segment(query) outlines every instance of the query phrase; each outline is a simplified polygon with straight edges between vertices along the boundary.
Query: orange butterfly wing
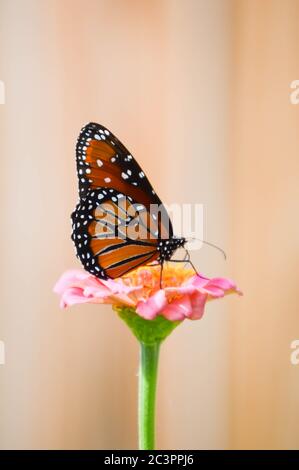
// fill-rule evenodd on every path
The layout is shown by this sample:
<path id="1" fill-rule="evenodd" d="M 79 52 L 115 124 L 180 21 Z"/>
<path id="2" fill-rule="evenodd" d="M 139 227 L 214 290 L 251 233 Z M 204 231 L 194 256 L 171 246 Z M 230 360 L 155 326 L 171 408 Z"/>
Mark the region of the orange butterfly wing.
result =
<path id="1" fill-rule="evenodd" d="M 172 225 L 166 210 L 141 168 L 123 144 L 107 128 L 95 123 L 89 123 L 82 129 L 77 142 L 76 155 L 80 201 L 72 215 L 73 227 L 72 237 L 79 257 L 85 269 L 100 278 L 119 277 L 141 265 L 154 261 L 162 262 L 170 257 L 173 251 L 182 243 L 181 239 L 174 239 Z"/>

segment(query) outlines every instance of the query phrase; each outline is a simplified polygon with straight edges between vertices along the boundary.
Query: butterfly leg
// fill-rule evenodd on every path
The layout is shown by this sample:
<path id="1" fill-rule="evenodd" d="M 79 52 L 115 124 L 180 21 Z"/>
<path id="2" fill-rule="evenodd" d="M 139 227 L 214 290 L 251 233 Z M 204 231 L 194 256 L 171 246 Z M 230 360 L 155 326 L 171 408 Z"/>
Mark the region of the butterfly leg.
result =
<path id="1" fill-rule="evenodd" d="M 199 274 L 197 270 L 192 262 L 190 258 L 190 255 L 188 251 L 186 249 L 186 253 L 185 256 L 183 260 L 174 260 L 170 259 L 168 262 L 186 263 L 190 264 L 193 269 L 197 275 Z"/>
<path id="2" fill-rule="evenodd" d="M 192 263 L 190 259 L 184 259 L 182 260 L 168 260 L 168 262 L 177 263 L 181 263 L 190 264 L 192 268 L 195 272 L 197 274 L 199 274 L 193 263 Z"/>
<path id="3" fill-rule="evenodd" d="M 198 275 L 198 272 L 191 260 L 190 257 L 189 251 L 187 249 L 186 251 L 187 257 L 186 262 L 190 264 L 197 275 Z"/>
<path id="4" fill-rule="evenodd" d="M 163 260 L 161 263 L 160 278 L 160 289 L 162 289 L 162 281 L 163 267 Z"/>
<path id="5" fill-rule="evenodd" d="M 185 262 L 183 263 L 188 263 L 189 260 L 187 250 L 184 257 L 182 260 L 170 259 L 166 261 L 168 262 L 181 263 Z"/>
<path id="6" fill-rule="evenodd" d="M 197 276 L 199 274 L 197 270 L 191 260 L 190 259 L 185 261 L 187 262 L 185 263 L 189 263 L 195 272 Z"/>

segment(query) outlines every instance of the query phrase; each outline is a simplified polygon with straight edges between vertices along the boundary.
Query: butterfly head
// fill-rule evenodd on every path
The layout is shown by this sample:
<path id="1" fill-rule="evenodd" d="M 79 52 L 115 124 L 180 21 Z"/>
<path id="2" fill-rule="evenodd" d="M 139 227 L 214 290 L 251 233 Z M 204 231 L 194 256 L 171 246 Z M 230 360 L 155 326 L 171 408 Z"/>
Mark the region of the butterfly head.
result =
<path id="1" fill-rule="evenodd" d="M 182 238 L 173 237 L 169 239 L 161 239 L 159 242 L 157 249 L 159 252 L 159 261 L 162 262 L 170 260 L 175 251 L 179 248 L 184 246 L 186 242 L 186 240 L 183 236 Z"/>

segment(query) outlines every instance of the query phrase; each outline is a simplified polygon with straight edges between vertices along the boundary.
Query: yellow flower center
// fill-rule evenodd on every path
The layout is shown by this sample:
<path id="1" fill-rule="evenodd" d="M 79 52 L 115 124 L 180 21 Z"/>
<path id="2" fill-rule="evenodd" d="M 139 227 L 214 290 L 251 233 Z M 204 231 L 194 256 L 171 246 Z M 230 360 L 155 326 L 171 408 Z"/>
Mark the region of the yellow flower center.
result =
<path id="1" fill-rule="evenodd" d="M 160 289 L 160 280 L 162 288 L 169 287 L 177 287 L 182 285 L 186 281 L 194 275 L 194 271 L 192 269 L 184 267 L 179 264 L 175 265 L 171 263 L 165 263 L 163 267 L 162 278 L 161 277 L 161 265 L 149 266 L 143 266 L 131 272 L 122 278 L 122 279 L 126 281 L 127 285 L 134 286 L 142 286 L 143 290 L 144 296 L 147 297 L 156 291 Z M 167 296 L 169 301 L 182 296 L 175 294 L 171 294 Z"/>

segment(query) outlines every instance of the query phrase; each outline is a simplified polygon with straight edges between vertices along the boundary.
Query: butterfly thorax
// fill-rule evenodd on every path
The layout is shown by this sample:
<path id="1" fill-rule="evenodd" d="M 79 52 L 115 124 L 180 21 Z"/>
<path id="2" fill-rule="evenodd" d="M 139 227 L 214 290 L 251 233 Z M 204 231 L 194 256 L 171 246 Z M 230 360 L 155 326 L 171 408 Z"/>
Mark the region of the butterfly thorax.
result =
<path id="1" fill-rule="evenodd" d="M 157 250 L 159 251 L 159 257 L 157 261 L 162 262 L 170 260 L 174 253 L 177 249 L 184 246 L 186 242 L 186 239 L 182 237 L 182 238 L 173 237 L 170 239 L 161 239 L 158 244 Z"/>

